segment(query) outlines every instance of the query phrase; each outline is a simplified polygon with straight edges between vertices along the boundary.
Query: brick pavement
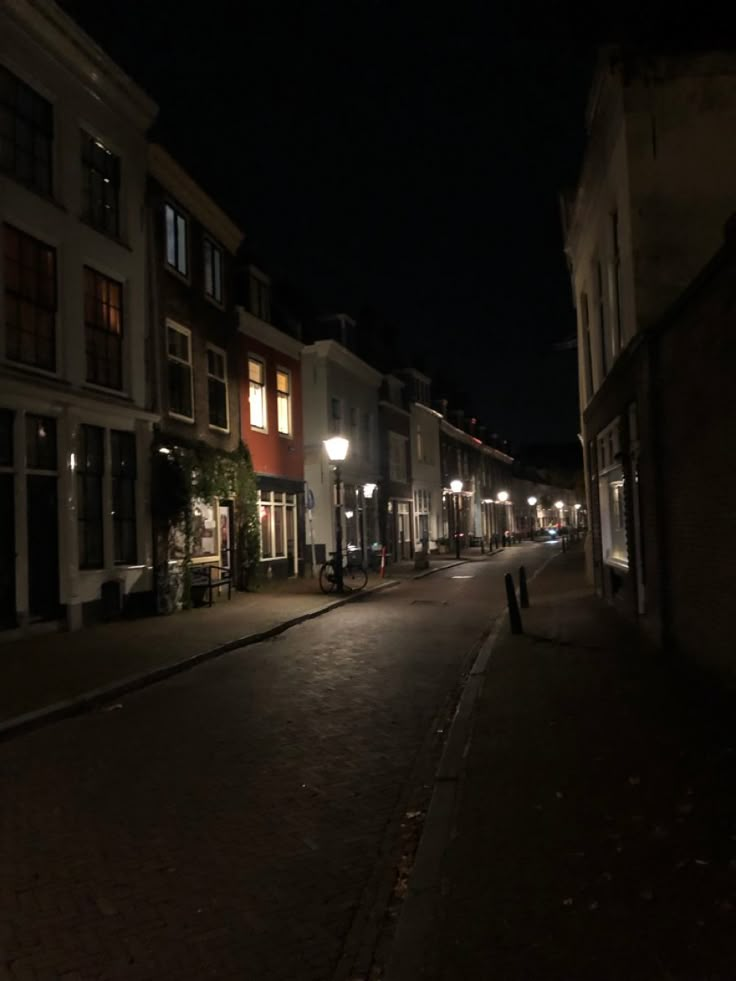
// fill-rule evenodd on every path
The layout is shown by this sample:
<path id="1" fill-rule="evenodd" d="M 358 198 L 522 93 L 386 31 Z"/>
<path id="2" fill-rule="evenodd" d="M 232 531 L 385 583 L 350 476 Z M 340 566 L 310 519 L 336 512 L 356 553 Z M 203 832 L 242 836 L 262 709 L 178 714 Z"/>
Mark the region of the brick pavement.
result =
<path id="1" fill-rule="evenodd" d="M 532 585 L 533 608 L 525 614 L 525 636 L 506 636 L 493 648 L 479 697 L 458 808 L 422 929 L 422 956 L 415 960 L 396 950 L 387 981 L 453 981 L 479 977 L 533 981 L 650 981 L 725 981 L 736 976 L 736 785 L 733 693 L 643 642 L 633 628 L 592 596 L 582 580 L 581 555 L 574 552 L 556 562 Z"/>
<path id="2" fill-rule="evenodd" d="M 501 600 L 500 565 L 478 563 L 471 579 L 452 579 L 452 571 L 369 596 L 272 639 L 122 698 L 121 702 L 0 744 L 0 780 L 8 792 L 0 816 L 0 964 L 12 980 L 56 978 L 200 981 L 204 978 L 327 981 L 338 963 L 351 967 L 344 948 L 378 865 L 387 862 L 412 777 L 433 767 L 418 763 L 450 694 L 458 690 L 470 651 Z M 438 752 L 440 739 L 429 742 L 429 754 Z"/>

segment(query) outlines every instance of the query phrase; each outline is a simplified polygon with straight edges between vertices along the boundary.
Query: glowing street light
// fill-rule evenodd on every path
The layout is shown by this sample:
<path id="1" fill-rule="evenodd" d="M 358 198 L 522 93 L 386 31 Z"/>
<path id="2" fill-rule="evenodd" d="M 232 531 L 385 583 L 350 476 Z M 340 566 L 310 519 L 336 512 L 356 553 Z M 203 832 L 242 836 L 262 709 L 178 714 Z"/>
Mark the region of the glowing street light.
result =
<path id="1" fill-rule="evenodd" d="M 530 508 L 530 513 L 529 517 L 530 523 L 530 540 L 533 540 L 534 536 L 534 518 L 533 509 L 537 502 L 537 497 L 533 496 L 528 497 L 527 502 Z"/>
<path id="2" fill-rule="evenodd" d="M 336 589 L 338 593 L 344 592 L 343 573 L 341 508 L 341 474 L 339 464 L 346 459 L 349 449 L 349 440 L 343 437 L 335 437 L 323 441 L 328 457 L 335 465 L 335 511 L 336 533 L 336 550 L 334 566 L 334 571 L 336 582 Z"/>
<path id="3" fill-rule="evenodd" d="M 454 525 L 455 535 L 456 557 L 458 560 L 460 557 L 460 544 L 459 521 L 460 510 L 459 505 L 459 501 L 463 486 L 463 481 L 459 479 L 455 479 L 450 482 L 450 488 L 453 495 L 455 511 L 455 518 Z"/>

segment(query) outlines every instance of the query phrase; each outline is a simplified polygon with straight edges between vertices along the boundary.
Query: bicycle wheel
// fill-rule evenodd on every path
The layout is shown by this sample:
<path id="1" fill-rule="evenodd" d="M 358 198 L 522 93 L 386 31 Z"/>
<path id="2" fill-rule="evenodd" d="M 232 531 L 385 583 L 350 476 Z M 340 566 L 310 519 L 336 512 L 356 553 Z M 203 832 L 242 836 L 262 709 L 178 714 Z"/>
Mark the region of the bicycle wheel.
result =
<path id="1" fill-rule="evenodd" d="M 349 586 L 350 591 L 358 591 L 365 587 L 367 583 L 367 572 L 363 567 L 359 566 L 350 567 L 345 570 L 344 577 L 346 585 Z"/>
<path id="2" fill-rule="evenodd" d="M 334 591 L 337 585 L 334 574 L 332 562 L 324 562 L 320 569 L 319 576 L 319 584 L 322 592 L 328 594 Z"/>

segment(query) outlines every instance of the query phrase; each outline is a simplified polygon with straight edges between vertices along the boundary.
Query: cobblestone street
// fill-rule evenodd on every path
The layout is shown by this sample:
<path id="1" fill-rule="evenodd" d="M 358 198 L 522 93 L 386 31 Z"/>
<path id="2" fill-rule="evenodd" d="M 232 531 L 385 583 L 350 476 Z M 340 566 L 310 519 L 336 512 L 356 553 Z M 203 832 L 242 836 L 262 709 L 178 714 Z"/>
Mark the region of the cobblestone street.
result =
<path id="1" fill-rule="evenodd" d="M 531 569 L 550 554 L 541 546 L 514 549 L 487 562 L 467 564 L 372 596 L 301 625 L 269 641 L 230 654 L 93 712 L 17 738 L 0 746 L 0 777 L 7 792 L 2 813 L 0 969 L 13 981 L 126 978 L 135 981 L 212 978 L 326 980 L 337 976 L 338 964 L 348 972 L 364 938 L 355 927 L 356 911 L 381 899 L 381 886 L 396 860 L 391 844 L 414 781 L 431 772 L 443 738 L 432 727 L 448 712 L 476 643 L 502 605 L 502 572 L 524 560 Z"/>

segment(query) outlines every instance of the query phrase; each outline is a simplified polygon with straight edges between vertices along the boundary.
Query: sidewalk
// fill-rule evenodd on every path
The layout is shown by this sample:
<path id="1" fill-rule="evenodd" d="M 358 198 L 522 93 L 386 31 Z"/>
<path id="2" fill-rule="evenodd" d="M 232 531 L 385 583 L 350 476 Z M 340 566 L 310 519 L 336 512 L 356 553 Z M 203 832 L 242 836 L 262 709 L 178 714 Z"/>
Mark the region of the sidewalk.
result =
<path id="1" fill-rule="evenodd" d="M 734 708 L 732 696 L 643 643 L 634 629 L 591 595 L 583 580 L 580 549 L 558 556 L 530 586 L 532 609 L 523 612 L 525 635 L 513 637 L 504 628 L 491 649 L 473 711 L 469 751 L 454 782 L 451 773 L 437 783 L 398 927 L 385 981 L 450 981 L 491 977 L 500 981 L 707 981 L 736 978 L 736 802 Z"/>
<path id="2" fill-rule="evenodd" d="M 305 619 L 319 615 L 375 589 L 397 584 L 396 580 L 371 574 L 365 591 L 345 597 L 321 594 L 316 577 L 270 582 L 254 593 L 233 592 L 231 601 L 221 598 L 214 605 L 163 616 L 142 618 L 92 626 L 73 633 L 56 631 L 0 643 L 0 736 L 35 723 L 38 716 L 69 714 L 88 704 L 114 696 L 116 690 L 129 690 L 171 673 L 183 666 L 262 639 Z"/>

